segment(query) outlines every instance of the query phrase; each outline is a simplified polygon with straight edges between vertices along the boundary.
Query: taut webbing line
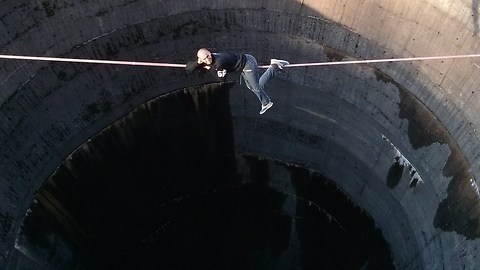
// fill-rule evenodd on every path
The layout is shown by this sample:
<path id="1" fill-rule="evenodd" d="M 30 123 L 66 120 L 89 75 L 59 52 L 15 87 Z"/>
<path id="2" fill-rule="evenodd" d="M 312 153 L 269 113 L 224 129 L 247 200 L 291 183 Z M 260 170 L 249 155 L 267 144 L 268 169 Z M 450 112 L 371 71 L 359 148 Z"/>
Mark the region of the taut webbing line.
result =
<path id="1" fill-rule="evenodd" d="M 103 60 L 71 58 L 44 57 L 30 56 L 6 55 L 0 55 L 0 59 L 26 60 L 39 61 L 67 62 L 74 63 L 104 64 L 117 65 L 143 66 L 156 67 L 186 68 L 186 64 L 173 64 L 169 63 L 147 62 L 125 61 Z M 480 57 L 480 54 L 469 54 L 465 55 L 457 55 L 441 56 L 421 57 L 399 58 L 364 60 L 341 61 L 308 63 L 291 64 L 284 66 L 285 68 L 292 67 L 330 66 L 335 65 L 360 64 L 394 62 L 418 61 L 450 59 L 463 58 L 471 58 Z M 261 65 L 260 68 L 268 68 L 270 65 Z"/>
<path id="2" fill-rule="evenodd" d="M 6 55 L 0 55 L 0 58 L 7 59 L 23 60 L 44 61 L 64 62 L 77 63 L 103 64 L 120 65 L 142 66 L 159 67 L 170 67 L 183 68 L 187 66 L 184 64 L 171 64 L 167 63 L 147 62 L 118 61 L 108 60 L 95 60 L 89 59 L 67 58 L 43 57 L 28 56 Z"/>
<path id="3" fill-rule="evenodd" d="M 397 62 L 414 61 L 437 60 L 449 59 L 464 58 L 471 58 L 480 57 L 480 54 L 470 54 L 466 55 L 459 55 L 441 56 L 421 57 L 399 58 L 382 59 L 366 60 L 339 61 L 329 62 L 308 63 L 294 64 L 290 64 L 283 67 L 296 67 L 319 66 L 339 65 L 354 64 L 378 63 L 387 62 Z M 260 66 L 263 67 L 269 67 L 267 66 Z"/>

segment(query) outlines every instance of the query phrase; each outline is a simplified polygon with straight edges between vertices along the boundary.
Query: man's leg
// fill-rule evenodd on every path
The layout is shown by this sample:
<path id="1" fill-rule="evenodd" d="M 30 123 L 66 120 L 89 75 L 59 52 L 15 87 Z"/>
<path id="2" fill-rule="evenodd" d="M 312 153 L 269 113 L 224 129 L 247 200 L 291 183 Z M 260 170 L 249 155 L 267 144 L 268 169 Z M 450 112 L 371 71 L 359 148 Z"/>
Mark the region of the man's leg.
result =
<path id="1" fill-rule="evenodd" d="M 270 101 L 270 99 L 264 91 L 264 85 L 266 82 L 267 77 L 263 78 L 264 77 L 262 74 L 262 78 L 259 78 L 258 66 L 256 61 L 253 56 L 247 55 L 247 62 L 243 71 L 242 75 L 248 87 L 251 91 L 255 93 L 262 105 L 263 106 L 267 105 Z"/>
<path id="2" fill-rule="evenodd" d="M 262 76 L 260 77 L 259 81 L 259 85 L 264 92 L 264 90 L 268 81 L 274 77 L 275 77 L 276 73 L 276 67 L 272 66 L 269 66 Z"/>

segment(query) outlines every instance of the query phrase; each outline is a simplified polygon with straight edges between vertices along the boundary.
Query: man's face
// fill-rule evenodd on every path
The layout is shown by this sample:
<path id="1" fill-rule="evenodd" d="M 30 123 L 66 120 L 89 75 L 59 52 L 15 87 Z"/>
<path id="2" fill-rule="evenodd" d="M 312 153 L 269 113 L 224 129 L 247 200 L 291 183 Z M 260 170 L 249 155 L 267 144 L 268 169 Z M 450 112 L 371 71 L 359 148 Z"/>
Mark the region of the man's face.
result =
<path id="1" fill-rule="evenodd" d="M 197 54 L 198 59 L 198 63 L 203 63 L 208 65 L 212 64 L 212 57 L 211 52 L 210 52 L 207 50 L 200 50 Z"/>

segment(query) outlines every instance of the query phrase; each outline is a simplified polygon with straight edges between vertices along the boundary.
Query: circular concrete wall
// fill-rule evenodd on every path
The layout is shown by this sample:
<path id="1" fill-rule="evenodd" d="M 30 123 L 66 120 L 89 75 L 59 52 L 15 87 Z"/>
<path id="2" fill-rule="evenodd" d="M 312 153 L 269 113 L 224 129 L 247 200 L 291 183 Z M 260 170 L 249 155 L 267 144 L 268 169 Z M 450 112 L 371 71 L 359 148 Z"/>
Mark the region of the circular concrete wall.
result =
<path id="1" fill-rule="evenodd" d="M 265 115 L 258 116 L 259 102 L 241 85 L 232 86 L 229 98 L 234 151 L 303 166 L 333 180 L 352 200 L 372 217 L 389 245 L 397 269 L 475 269 L 479 253 L 479 193 L 476 181 L 479 159 L 477 83 L 479 74 L 478 59 L 465 59 L 306 68 L 287 68 L 267 89 L 275 104 Z M 271 58 L 286 59 L 293 63 L 477 53 L 478 47 L 478 1 L 406 1 L 402 2 L 368 1 L 349 3 L 342 1 L 124 1 L 113 4 L 84 1 L 77 3 L 5 1 L 0 12 L 2 54 L 34 55 L 183 63 L 193 58 L 198 47 L 251 53 L 264 64 Z M 1 265 L 12 265 L 12 254 L 22 251 L 16 242 L 23 220 L 35 196 L 46 180 L 71 152 L 114 121 L 149 100 L 174 90 L 211 81 L 208 76 L 186 77 L 182 69 L 151 68 L 1 60 L 0 123 L 0 237 Z"/>

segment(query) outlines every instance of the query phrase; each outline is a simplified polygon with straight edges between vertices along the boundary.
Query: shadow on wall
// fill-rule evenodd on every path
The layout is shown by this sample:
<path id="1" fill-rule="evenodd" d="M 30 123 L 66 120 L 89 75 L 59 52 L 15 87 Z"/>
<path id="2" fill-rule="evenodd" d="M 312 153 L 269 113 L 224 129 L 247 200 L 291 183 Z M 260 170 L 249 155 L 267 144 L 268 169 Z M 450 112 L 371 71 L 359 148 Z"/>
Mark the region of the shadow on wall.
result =
<path id="1" fill-rule="evenodd" d="M 478 17 L 479 13 L 478 15 L 479 4 L 479 0 L 472 0 L 472 10 L 473 28 L 473 34 L 474 36 L 478 35 L 479 31 Z"/>

